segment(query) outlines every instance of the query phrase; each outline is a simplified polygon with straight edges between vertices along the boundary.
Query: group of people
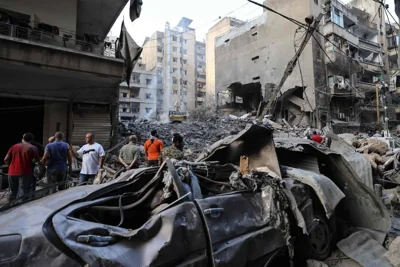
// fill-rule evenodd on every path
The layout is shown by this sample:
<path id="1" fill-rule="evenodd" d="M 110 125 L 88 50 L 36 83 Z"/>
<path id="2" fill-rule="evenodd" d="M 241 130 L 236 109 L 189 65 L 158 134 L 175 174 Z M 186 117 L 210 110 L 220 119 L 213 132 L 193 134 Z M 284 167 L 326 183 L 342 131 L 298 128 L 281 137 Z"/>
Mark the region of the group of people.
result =
<path id="1" fill-rule="evenodd" d="M 76 151 L 72 147 L 71 145 L 63 141 L 65 135 L 61 132 L 56 132 L 54 136 L 50 137 L 47 144 L 44 149 L 41 145 L 34 141 L 34 136 L 30 133 L 24 134 L 21 142 L 12 146 L 4 158 L 4 162 L 9 165 L 8 174 L 8 178 L 10 191 L 9 198 L 10 201 L 36 191 L 36 182 L 37 178 L 34 174 L 35 164 L 47 167 L 47 180 L 49 185 L 54 185 L 49 188 L 49 194 L 56 192 L 56 187 L 60 190 L 66 189 L 66 184 L 68 172 L 71 172 L 72 161 L 72 157 L 82 158 L 82 166 L 79 178 L 80 185 L 94 180 L 99 170 L 103 168 L 105 157 L 105 152 L 103 148 L 99 143 L 95 142 L 95 135 L 92 133 L 87 133 L 85 137 L 86 144 Z M 156 130 L 151 132 L 151 136 L 144 145 L 145 155 L 146 155 L 149 167 L 161 166 L 159 165 L 168 158 L 182 160 L 184 155 L 183 150 L 184 145 L 183 138 L 180 134 L 174 134 L 171 147 L 164 148 L 163 143 L 159 138 Z M 122 165 L 127 169 L 133 169 L 139 167 L 141 150 L 137 143 L 137 137 L 134 135 L 129 137 L 129 143 L 122 147 L 119 154 L 119 159 Z"/>
<path id="2" fill-rule="evenodd" d="M 163 143 L 158 134 L 156 130 L 153 130 L 149 139 L 145 142 L 144 147 L 144 152 L 147 159 L 147 167 L 153 167 L 160 166 L 167 158 L 171 158 L 179 160 L 183 159 L 184 153 L 183 154 L 184 142 L 183 137 L 177 133 L 173 135 L 172 146 L 164 148 Z M 129 143 L 123 146 L 120 151 L 119 156 L 119 160 L 122 165 L 127 169 L 133 169 L 139 167 L 140 156 L 141 150 L 137 143 L 138 141 L 137 136 L 133 135 L 129 137 Z"/>
<path id="3" fill-rule="evenodd" d="M 40 149 L 41 145 L 34 142 L 34 137 L 30 132 L 23 135 L 22 142 L 14 145 L 10 148 L 3 161 L 9 166 L 8 173 L 8 178 L 10 191 L 9 198 L 10 201 L 36 191 L 36 178 L 33 173 L 35 164 L 39 164 L 43 166 L 47 166 L 47 176 L 48 184 L 53 185 L 49 190 L 49 193 L 54 193 L 58 185 L 58 190 L 62 190 L 66 189 L 66 183 L 69 165 L 69 170 L 71 173 L 72 160 L 72 156 L 82 158 L 82 168 L 80 173 L 79 184 L 87 183 L 89 179 L 93 179 L 98 172 L 103 166 L 105 153 L 103 147 L 99 144 L 95 142 L 95 135 L 91 133 L 86 134 L 85 138 L 86 144 L 76 151 L 67 143 L 63 141 L 64 134 L 58 131 L 54 136 L 49 138 L 48 143 L 41 154 Z"/>

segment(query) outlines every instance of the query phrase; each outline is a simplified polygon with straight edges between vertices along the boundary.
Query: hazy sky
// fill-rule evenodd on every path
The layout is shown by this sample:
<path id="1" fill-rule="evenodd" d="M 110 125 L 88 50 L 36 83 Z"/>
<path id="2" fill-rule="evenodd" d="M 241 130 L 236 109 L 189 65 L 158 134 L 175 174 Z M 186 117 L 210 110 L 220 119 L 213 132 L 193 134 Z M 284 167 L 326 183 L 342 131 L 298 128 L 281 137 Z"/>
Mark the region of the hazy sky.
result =
<path id="1" fill-rule="evenodd" d="M 115 36 L 119 36 L 120 29 L 123 18 L 125 18 L 125 23 L 130 33 L 138 44 L 142 45 L 146 36 L 151 36 L 157 30 L 163 31 L 165 26 L 165 22 L 170 22 L 171 27 L 175 26 L 183 16 L 193 20 L 191 27 L 196 29 L 196 39 L 203 42 L 207 30 L 217 22 L 219 17 L 229 16 L 244 20 L 250 20 L 262 14 L 262 8 L 250 3 L 246 0 L 203 0 L 199 1 L 179 0 L 143 0 L 141 17 L 132 23 L 129 18 L 129 5 L 126 6 L 120 16 L 111 30 L 111 35 Z M 386 0 L 386 3 L 389 4 L 389 9 L 393 16 L 397 19 L 394 9 L 394 0 Z M 350 0 L 341 0 L 345 3 L 350 2 Z M 258 0 L 259 3 L 264 1 Z"/>

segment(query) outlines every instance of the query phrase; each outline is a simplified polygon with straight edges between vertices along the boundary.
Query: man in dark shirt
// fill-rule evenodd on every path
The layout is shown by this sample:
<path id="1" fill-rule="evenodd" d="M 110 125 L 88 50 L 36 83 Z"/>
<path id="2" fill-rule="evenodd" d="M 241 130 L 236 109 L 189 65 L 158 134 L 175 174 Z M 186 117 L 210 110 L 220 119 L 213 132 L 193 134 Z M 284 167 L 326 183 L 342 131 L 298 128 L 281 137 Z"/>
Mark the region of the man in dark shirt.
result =
<path id="1" fill-rule="evenodd" d="M 36 142 L 33 134 L 32 134 L 34 142 L 33 140 L 31 143 L 34 146 L 38 149 L 39 157 L 43 157 L 44 152 L 44 148 L 41 143 Z M 30 185 L 29 193 L 30 192 L 35 192 L 36 190 L 36 188 L 37 178 L 32 174 Z M 35 165 L 33 162 L 33 167 L 34 169 Z M 30 132 L 29 134 L 31 134 Z"/>
<path id="2" fill-rule="evenodd" d="M 58 190 L 62 190 L 66 189 L 67 169 L 67 160 L 70 167 L 72 163 L 71 153 L 70 155 L 69 151 L 69 147 L 67 143 L 62 141 L 64 136 L 61 132 L 55 133 L 55 141 L 46 145 L 44 155 L 41 162 L 45 166 L 47 162 L 47 175 L 48 183 L 55 185 L 49 189 L 50 195 L 56 191 L 56 186 L 55 184 L 59 183 Z"/>
<path id="3" fill-rule="evenodd" d="M 8 176 L 10 191 L 9 199 L 10 201 L 14 200 L 17 196 L 20 197 L 29 193 L 29 189 L 31 178 L 33 174 L 32 164 L 33 160 L 39 161 L 39 156 L 38 149 L 30 143 L 33 141 L 33 135 L 29 133 L 25 133 L 23 137 L 23 142 L 13 145 L 9 150 L 4 160 L 7 165 L 9 165 Z"/>

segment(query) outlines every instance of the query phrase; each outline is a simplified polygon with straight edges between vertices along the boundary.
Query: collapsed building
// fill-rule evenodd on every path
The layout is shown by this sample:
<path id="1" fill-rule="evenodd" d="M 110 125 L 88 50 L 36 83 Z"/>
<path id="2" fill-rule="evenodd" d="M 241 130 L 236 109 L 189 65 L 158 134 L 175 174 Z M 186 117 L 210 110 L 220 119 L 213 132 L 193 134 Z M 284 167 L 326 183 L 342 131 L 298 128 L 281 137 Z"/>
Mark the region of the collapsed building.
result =
<path id="1" fill-rule="evenodd" d="M 397 68 L 398 29 L 386 22 L 387 16 L 381 5 L 370 0 L 355 0 L 346 5 L 336 0 L 329 1 L 307 0 L 284 1 L 268 0 L 263 4 L 289 17 L 302 21 L 310 15 L 316 17 L 325 10 L 318 28 L 299 57 L 298 64 L 286 81 L 281 89 L 274 116 L 278 119 L 285 119 L 294 125 L 310 125 L 321 128 L 331 123 L 336 133 L 362 130 L 370 125 L 374 126 L 378 116 L 378 121 L 383 122 L 385 118 L 385 106 L 387 106 L 387 116 L 393 125 L 397 124 L 398 99 L 396 87 L 397 73 L 389 70 Z M 272 93 L 283 76 L 286 65 L 292 58 L 299 46 L 306 31 L 291 22 L 265 10 L 261 16 L 244 24 L 240 24 L 215 39 L 215 94 L 219 96 L 235 91 L 240 82 L 243 88 L 259 88 L 264 101 L 269 101 Z M 236 105 L 241 106 L 243 98 L 237 98 Z"/>

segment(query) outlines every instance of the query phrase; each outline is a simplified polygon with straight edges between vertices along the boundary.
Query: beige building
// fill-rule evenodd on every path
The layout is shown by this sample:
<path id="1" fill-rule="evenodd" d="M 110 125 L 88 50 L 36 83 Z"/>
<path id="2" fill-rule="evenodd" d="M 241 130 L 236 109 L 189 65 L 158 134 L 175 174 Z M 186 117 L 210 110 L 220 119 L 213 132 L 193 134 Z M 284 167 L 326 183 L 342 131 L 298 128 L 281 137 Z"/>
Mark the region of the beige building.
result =
<path id="1" fill-rule="evenodd" d="M 206 92 L 212 95 L 215 95 L 215 39 L 219 36 L 224 34 L 228 32 L 233 28 L 238 26 L 244 24 L 244 22 L 234 18 L 230 17 L 225 17 L 208 30 L 206 37 L 206 80 L 207 88 Z"/>
<path id="2" fill-rule="evenodd" d="M 147 71 L 145 66 L 140 59 L 136 65 L 132 73 L 129 88 L 126 82 L 124 82 L 120 85 L 119 100 L 119 121 L 134 121 L 132 120 L 141 118 L 148 119 L 156 119 L 157 93 L 157 77 L 155 71 Z"/>
<path id="3" fill-rule="evenodd" d="M 0 114 L 0 121 L 5 125 L 14 125 L 3 132 L 0 147 L 0 155 L 5 155 L 10 146 L 19 142 L 24 132 L 33 132 L 37 141 L 46 144 L 49 137 L 57 131 L 65 132 L 66 141 L 74 145 L 83 145 L 86 132 L 91 131 L 97 133 L 97 141 L 103 145 L 105 149 L 109 148 L 112 128 L 118 116 L 118 87 L 120 83 L 124 65 L 123 60 L 104 56 L 104 40 L 128 0 L 83 1 L 79 0 L 20 0 L 16 1 L 0 0 L 0 105 L 3 110 Z"/>
<path id="4" fill-rule="evenodd" d="M 155 32 L 151 37 L 146 40 L 143 48 L 142 57 L 147 70 L 154 71 L 157 75 L 157 83 L 158 87 L 157 94 L 157 112 L 166 112 L 174 110 L 189 110 L 195 108 L 196 104 L 197 83 L 196 54 L 196 43 L 195 30 L 189 27 L 192 22 L 190 19 L 183 17 L 176 27 L 171 28 L 170 24 L 167 21 L 164 32 Z"/>

